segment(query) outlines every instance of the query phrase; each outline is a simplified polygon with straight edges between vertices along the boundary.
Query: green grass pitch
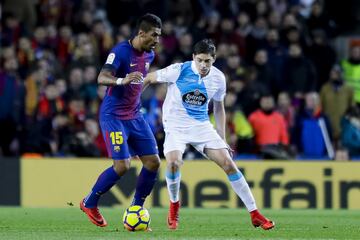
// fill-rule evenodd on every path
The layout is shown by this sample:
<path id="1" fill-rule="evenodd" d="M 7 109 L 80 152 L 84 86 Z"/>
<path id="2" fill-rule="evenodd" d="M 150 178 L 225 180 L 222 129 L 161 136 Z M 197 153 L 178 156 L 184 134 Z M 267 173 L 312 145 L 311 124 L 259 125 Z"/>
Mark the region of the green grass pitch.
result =
<path id="1" fill-rule="evenodd" d="M 166 221 L 167 210 L 157 208 L 149 209 L 152 218 L 151 227 L 154 232 L 129 232 L 123 229 L 121 220 L 124 209 L 112 208 L 105 208 L 101 209 L 109 224 L 106 228 L 98 228 L 90 222 L 85 215 L 76 205 L 65 209 L 45 209 L 0 207 L 0 239 L 9 240 L 29 239 L 33 240 L 42 239 L 46 240 L 59 239 L 92 239 L 96 240 L 119 239 L 202 239 L 206 240 L 215 239 L 303 239 L 360 239 L 360 211 L 332 210 L 264 210 L 263 213 L 272 218 L 276 223 L 276 228 L 267 232 L 251 226 L 249 217 L 245 210 L 223 209 L 181 209 L 180 228 L 176 231 L 167 230 Z"/>

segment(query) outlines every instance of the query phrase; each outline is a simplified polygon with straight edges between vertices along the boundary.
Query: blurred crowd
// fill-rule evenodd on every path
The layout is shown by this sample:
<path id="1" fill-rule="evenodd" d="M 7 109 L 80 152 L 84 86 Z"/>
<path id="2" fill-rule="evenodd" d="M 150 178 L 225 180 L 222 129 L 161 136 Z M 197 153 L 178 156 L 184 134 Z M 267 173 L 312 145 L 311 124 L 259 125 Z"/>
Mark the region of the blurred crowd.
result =
<path id="1" fill-rule="evenodd" d="M 225 73 L 227 80 L 227 95 L 225 99 L 227 118 L 227 140 L 237 156 L 254 156 L 262 158 L 291 159 L 296 158 L 315 159 L 319 158 L 344 159 L 360 155 L 360 45 L 351 45 L 345 59 L 339 59 L 332 42 L 339 34 L 339 27 L 325 11 L 324 1 L 312 0 L 253 0 L 195 1 L 187 0 L 161 1 L 141 0 L 135 1 L 117 0 L 40 0 L 36 1 L 15 0 L 2 3 L 0 36 L 1 46 L 0 91 L 0 156 L 16 156 L 26 154 L 53 156 L 106 157 L 106 149 L 97 120 L 99 108 L 107 87 L 97 86 L 97 76 L 111 48 L 118 42 L 131 38 L 136 18 L 149 11 L 158 15 L 163 19 L 162 36 L 151 71 L 175 63 L 192 59 L 192 48 L 194 43 L 203 38 L 212 38 L 217 44 L 217 58 L 214 65 Z M 156 85 L 145 91 L 143 97 L 143 112 L 157 138 L 161 155 L 164 135 L 161 120 L 161 108 L 166 92 L 166 85 Z M 199 157 L 190 147 L 184 156 L 189 159 Z"/>

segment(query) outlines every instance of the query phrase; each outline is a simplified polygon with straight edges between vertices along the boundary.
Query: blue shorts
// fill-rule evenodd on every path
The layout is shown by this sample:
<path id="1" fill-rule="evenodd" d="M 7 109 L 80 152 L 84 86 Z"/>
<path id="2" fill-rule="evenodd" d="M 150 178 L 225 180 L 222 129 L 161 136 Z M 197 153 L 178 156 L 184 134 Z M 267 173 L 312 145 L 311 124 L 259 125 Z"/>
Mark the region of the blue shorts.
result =
<path id="1" fill-rule="evenodd" d="M 100 124 L 103 136 L 106 144 L 108 155 L 111 158 L 115 160 L 121 160 L 126 159 L 132 156 L 138 155 L 138 156 L 158 154 L 158 149 L 156 141 L 150 127 L 143 117 L 138 118 L 130 120 L 121 120 L 117 119 L 107 120 L 101 120 Z"/>

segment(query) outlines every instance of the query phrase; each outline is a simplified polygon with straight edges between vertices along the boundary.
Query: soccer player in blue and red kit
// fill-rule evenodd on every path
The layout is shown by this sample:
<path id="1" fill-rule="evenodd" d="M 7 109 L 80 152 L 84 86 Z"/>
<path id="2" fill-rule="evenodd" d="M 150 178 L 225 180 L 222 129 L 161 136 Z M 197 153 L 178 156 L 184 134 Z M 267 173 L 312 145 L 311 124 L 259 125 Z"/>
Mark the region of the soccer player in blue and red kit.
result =
<path id="1" fill-rule="evenodd" d="M 80 207 L 87 215 L 91 222 L 100 227 L 104 227 L 108 224 L 105 219 L 100 213 L 97 206 L 100 197 L 110 189 L 127 171 L 130 167 L 130 158 L 137 155 L 144 164 L 138 177 L 135 194 L 132 205 L 143 205 L 146 197 L 150 194 L 157 179 L 157 174 L 160 163 L 156 141 L 149 126 L 142 116 L 141 111 L 140 97 L 142 90 L 142 79 L 145 77 L 154 58 L 154 50 L 159 41 L 162 24 L 160 18 L 152 14 L 146 14 L 138 20 L 135 37 L 127 41 L 122 42 L 114 46 L 107 58 L 106 62 L 98 76 L 98 84 L 108 86 L 105 97 L 101 106 L 99 119 L 102 132 L 106 145 L 109 157 L 113 159 L 113 165 L 101 173 L 91 191 L 80 203 Z"/>

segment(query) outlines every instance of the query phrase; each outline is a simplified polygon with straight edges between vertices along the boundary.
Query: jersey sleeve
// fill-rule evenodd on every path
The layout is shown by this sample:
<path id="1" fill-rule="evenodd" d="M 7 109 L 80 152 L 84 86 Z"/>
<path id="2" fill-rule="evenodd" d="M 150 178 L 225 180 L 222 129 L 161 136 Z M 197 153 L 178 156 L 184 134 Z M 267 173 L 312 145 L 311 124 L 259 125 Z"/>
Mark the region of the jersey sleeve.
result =
<path id="1" fill-rule="evenodd" d="M 226 80 L 224 74 L 220 74 L 218 75 L 219 81 L 219 87 L 216 93 L 214 94 L 213 99 L 216 101 L 223 101 L 226 94 Z"/>
<path id="2" fill-rule="evenodd" d="M 175 83 L 180 75 L 182 64 L 183 63 L 176 63 L 174 64 L 170 65 L 167 67 L 156 71 L 157 75 L 157 82 L 162 83 Z"/>
<path id="3" fill-rule="evenodd" d="M 103 65 L 103 69 L 107 69 L 114 72 L 119 68 L 121 64 L 121 60 L 120 47 L 114 47 L 110 52 L 107 57 L 105 64 Z"/>

